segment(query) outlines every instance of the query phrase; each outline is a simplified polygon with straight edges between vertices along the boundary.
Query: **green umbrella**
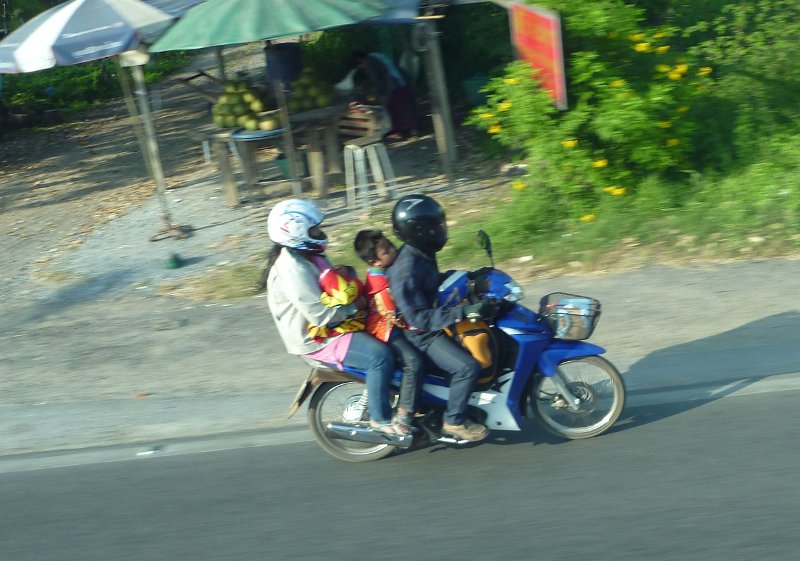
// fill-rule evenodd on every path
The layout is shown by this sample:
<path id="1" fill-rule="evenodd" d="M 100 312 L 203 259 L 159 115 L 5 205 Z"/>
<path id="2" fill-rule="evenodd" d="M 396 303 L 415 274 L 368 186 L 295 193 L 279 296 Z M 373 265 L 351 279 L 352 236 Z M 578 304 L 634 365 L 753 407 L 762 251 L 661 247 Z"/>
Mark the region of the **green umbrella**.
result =
<path id="1" fill-rule="evenodd" d="M 210 47 L 232 45 L 286 37 L 353 24 L 381 16 L 391 8 L 384 0 L 207 0 L 191 9 L 156 42 L 148 49 L 155 52 L 177 50 L 186 50 Z"/>

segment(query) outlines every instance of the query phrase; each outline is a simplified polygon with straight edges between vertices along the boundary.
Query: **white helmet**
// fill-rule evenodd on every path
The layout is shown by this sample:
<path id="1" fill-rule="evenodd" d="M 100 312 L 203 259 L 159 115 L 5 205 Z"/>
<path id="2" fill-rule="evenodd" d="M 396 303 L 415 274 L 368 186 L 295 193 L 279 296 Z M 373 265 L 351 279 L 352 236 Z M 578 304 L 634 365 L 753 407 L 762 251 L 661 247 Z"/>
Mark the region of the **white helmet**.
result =
<path id="1" fill-rule="evenodd" d="M 325 251 L 328 241 L 324 234 L 321 239 L 311 237 L 308 230 L 320 224 L 324 217 L 322 213 L 313 202 L 300 199 L 289 199 L 279 202 L 270 212 L 267 223 L 269 237 L 273 242 L 289 248 L 320 252 Z"/>

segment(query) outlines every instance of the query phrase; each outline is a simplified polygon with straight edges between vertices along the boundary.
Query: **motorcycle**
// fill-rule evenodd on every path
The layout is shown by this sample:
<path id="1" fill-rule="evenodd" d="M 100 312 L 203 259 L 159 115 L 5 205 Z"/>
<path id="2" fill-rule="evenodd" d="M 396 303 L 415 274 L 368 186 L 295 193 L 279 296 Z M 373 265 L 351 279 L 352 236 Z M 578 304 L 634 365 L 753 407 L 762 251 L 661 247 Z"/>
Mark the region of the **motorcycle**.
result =
<path id="1" fill-rule="evenodd" d="M 487 234 L 481 230 L 478 234 L 478 245 L 487 252 L 491 266 L 477 281 L 464 271 L 453 272 L 439 287 L 439 304 L 446 305 L 461 301 L 492 300 L 499 310 L 489 328 L 496 343 L 492 377 L 479 383 L 469 399 L 468 414 L 492 430 L 517 431 L 522 430 L 523 418 L 532 413 L 547 431 L 565 439 L 584 439 L 602 434 L 616 422 L 624 408 L 625 392 L 623 380 L 614 365 L 601 356 L 606 350 L 583 340 L 590 338 L 600 316 L 601 306 L 596 299 L 562 293 L 553 293 L 542 298 L 538 313 L 521 305 L 523 291 L 509 275 L 494 268 L 491 243 Z M 365 372 L 349 368 L 340 371 L 333 366 L 305 357 L 313 369 L 298 391 L 290 412 L 290 417 L 310 398 L 307 414 L 310 428 L 318 444 L 332 456 L 348 462 L 361 462 L 382 459 L 397 450 L 421 446 L 428 442 L 458 445 L 467 443 L 441 433 L 442 417 L 448 398 L 449 388 L 445 374 L 431 371 L 425 375 L 420 400 L 421 406 L 414 422 L 415 429 L 411 435 L 390 435 L 369 428 Z M 398 369 L 392 382 L 396 393 L 401 374 Z"/>

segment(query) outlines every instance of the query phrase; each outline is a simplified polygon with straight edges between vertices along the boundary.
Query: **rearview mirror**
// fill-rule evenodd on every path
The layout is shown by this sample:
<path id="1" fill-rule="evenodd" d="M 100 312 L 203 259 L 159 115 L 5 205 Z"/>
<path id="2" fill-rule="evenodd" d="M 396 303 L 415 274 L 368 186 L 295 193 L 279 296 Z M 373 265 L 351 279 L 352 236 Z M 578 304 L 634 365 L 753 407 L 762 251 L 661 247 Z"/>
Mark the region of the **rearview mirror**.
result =
<path id="1" fill-rule="evenodd" d="M 477 232 L 477 243 L 480 248 L 486 251 L 486 252 L 489 257 L 492 267 L 494 267 L 493 260 L 493 256 L 490 238 L 486 232 L 482 229 Z"/>

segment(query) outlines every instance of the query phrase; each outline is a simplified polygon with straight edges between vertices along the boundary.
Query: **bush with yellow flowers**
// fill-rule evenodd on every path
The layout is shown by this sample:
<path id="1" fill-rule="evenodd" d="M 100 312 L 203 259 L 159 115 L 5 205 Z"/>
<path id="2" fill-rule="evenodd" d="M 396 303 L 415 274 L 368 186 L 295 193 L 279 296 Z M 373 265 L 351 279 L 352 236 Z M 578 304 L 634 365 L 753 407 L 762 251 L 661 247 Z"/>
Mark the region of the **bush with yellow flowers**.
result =
<path id="1" fill-rule="evenodd" d="M 523 61 L 512 62 L 505 69 L 505 74 L 491 80 L 484 89 L 488 103 L 475 109 L 468 121 L 508 148 L 522 151 L 527 161 L 532 181 L 549 202 L 547 211 L 565 218 L 587 216 L 610 197 L 616 201 L 635 197 L 637 181 L 652 174 L 666 176 L 691 167 L 696 129 L 692 107 L 696 99 L 707 94 L 713 81 L 713 68 L 700 64 L 671 44 L 677 30 L 667 27 L 645 31 L 638 28 L 642 13 L 634 8 L 614 2 L 573 3 L 554 1 L 546 4 L 561 11 L 565 29 L 565 56 L 568 60 L 570 109 L 557 111 L 549 94 L 540 87 L 536 71 Z M 610 185 L 617 186 L 610 192 L 606 189 Z"/>

